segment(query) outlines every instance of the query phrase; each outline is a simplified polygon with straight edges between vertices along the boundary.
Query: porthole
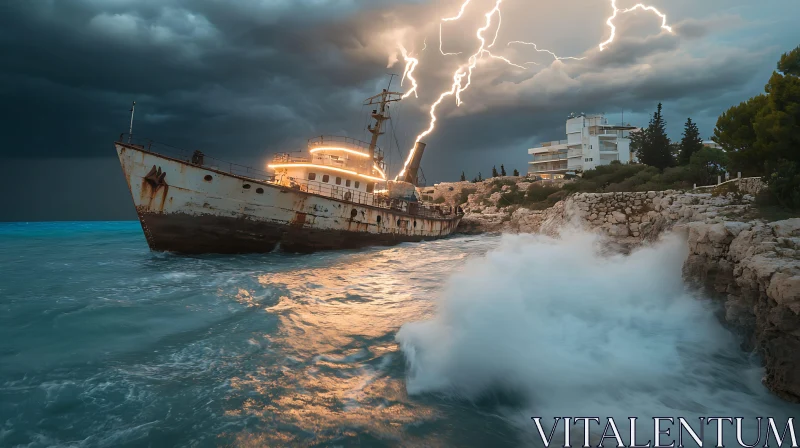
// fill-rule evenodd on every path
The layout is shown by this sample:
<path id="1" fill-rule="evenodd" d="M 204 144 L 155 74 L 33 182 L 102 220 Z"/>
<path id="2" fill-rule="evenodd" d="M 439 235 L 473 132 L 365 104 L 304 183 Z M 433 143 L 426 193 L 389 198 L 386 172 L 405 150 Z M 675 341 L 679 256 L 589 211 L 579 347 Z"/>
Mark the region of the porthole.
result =
<path id="1" fill-rule="evenodd" d="M 322 180 L 323 183 L 328 183 L 330 178 L 330 176 L 326 174 L 327 175 L 323 175 Z"/>
<path id="2" fill-rule="evenodd" d="M 265 193 L 263 188 L 257 188 L 256 191 L 256 193 L 261 194 Z"/>
<path id="3" fill-rule="evenodd" d="M 243 189 L 250 189 L 251 187 L 251 185 L 249 184 L 243 184 Z"/>
<path id="4" fill-rule="evenodd" d="M 379 214 L 376 219 L 378 225 L 380 225 L 382 220 L 382 218 Z"/>
<path id="5" fill-rule="evenodd" d="M 212 181 L 213 177 L 210 175 L 206 175 L 204 178 L 204 180 L 208 182 Z"/>
<path id="6" fill-rule="evenodd" d="M 356 209 L 352 209 L 350 213 L 351 219 L 353 219 L 357 217 L 358 211 Z"/>

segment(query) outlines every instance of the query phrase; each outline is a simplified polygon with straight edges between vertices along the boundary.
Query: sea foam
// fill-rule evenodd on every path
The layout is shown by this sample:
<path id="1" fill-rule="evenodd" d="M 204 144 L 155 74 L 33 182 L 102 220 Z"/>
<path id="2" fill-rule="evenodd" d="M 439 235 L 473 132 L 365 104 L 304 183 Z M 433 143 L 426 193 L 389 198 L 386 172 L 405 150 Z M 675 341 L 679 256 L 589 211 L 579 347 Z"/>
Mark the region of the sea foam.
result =
<path id="1" fill-rule="evenodd" d="M 763 370 L 739 349 L 737 338 L 721 326 L 713 303 L 687 293 L 680 274 L 687 251 L 685 241 L 677 235 L 667 235 L 661 241 L 625 256 L 603 254 L 601 237 L 577 230 L 566 232 L 558 239 L 537 235 L 504 235 L 497 249 L 470 261 L 457 273 L 452 275 L 438 298 L 436 313 L 430 320 L 404 324 L 396 336 L 408 363 L 407 389 L 410 394 L 435 393 L 482 403 L 493 403 L 529 427 L 531 416 L 541 416 L 551 422 L 554 416 L 636 417 L 711 415 L 772 415 L 781 404 L 759 383 Z"/>

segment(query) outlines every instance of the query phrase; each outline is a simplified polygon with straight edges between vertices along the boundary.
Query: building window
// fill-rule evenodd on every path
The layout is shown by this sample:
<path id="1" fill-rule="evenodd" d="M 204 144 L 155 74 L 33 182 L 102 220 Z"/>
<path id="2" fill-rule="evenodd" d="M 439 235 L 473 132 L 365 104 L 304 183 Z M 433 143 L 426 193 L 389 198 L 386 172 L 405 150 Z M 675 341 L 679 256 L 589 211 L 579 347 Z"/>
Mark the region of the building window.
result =
<path id="1" fill-rule="evenodd" d="M 352 180 L 348 179 L 346 181 L 346 187 L 350 187 L 351 185 L 351 181 Z"/>
<path id="2" fill-rule="evenodd" d="M 335 181 L 336 185 L 341 185 L 342 181 L 342 178 L 340 177 L 336 177 Z"/>
<path id="3" fill-rule="evenodd" d="M 366 190 L 368 193 L 372 193 L 374 190 L 375 183 L 371 182 L 370 182 L 366 184 Z"/>
<path id="4" fill-rule="evenodd" d="M 322 182 L 327 183 L 329 182 L 330 176 L 326 174 L 327 175 L 323 175 L 322 180 Z"/>
<path id="5" fill-rule="evenodd" d="M 360 182 L 359 181 L 355 181 L 354 186 L 357 190 L 360 186 Z"/>
<path id="6" fill-rule="evenodd" d="M 308 180 L 312 180 L 312 181 L 316 179 L 316 173 L 308 173 Z"/>

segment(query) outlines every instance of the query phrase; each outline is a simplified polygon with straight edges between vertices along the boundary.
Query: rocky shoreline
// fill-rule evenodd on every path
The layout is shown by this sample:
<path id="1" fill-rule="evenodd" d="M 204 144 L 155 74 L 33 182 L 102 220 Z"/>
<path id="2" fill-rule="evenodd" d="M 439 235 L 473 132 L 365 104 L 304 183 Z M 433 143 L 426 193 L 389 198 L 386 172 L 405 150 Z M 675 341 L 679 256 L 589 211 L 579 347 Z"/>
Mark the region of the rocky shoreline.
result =
<path id="1" fill-rule="evenodd" d="M 766 372 L 763 382 L 775 394 L 788 401 L 800 402 L 800 218 L 769 222 L 759 219 L 754 212 L 753 202 L 760 185 L 753 181 L 741 182 L 741 189 L 718 191 L 714 194 L 674 191 L 653 192 L 579 193 L 566 197 L 541 211 L 503 202 L 503 193 L 515 190 L 526 190 L 532 183 L 523 178 L 493 178 L 479 183 L 463 182 L 439 184 L 423 192 L 435 201 L 461 205 L 466 212 L 459 230 L 463 233 L 542 233 L 556 236 L 568 225 L 606 234 L 621 252 L 657 240 L 664 232 L 673 231 L 686 235 L 689 251 L 682 273 L 688 286 L 724 304 L 724 323 L 742 336 L 744 350 L 757 352 L 763 360 Z"/>

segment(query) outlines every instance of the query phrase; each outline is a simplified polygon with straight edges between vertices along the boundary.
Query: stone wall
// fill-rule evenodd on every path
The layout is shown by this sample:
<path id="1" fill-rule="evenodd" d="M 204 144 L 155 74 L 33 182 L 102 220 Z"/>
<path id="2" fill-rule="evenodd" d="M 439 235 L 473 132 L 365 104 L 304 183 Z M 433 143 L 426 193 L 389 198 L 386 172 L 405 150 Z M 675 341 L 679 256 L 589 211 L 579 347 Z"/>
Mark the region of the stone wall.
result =
<path id="1" fill-rule="evenodd" d="M 742 178 L 738 183 L 738 188 L 741 193 L 747 194 L 755 196 L 762 190 L 766 188 L 766 184 L 759 178 Z"/>
<path id="2" fill-rule="evenodd" d="M 458 230 L 464 233 L 500 232 L 513 233 L 535 233 L 540 232 L 553 234 L 567 223 L 603 233 L 614 238 L 620 243 L 632 245 L 655 239 L 664 231 L 676 225 L 691 222 L 714 222 L 740 218 L 750 212 L 753 197 L 748 195 L 740 197 L 734 194 L 715 196 L 709 193 L 695 194 L 676 191 L 650 192 L 584 193 L 575 194 L 545 210 L 533 210 L 513 205 L 503 205 L 499 200 L 500 193 L 488 194 L 491 190 L 491 183 L 465 183 L 443 193 L 451 201 L 460 195 L 465 187 L 475 191 L 462 206 L 466 213 Z M 517 185 L 521 190 L 527 188 L 530 182 L 520 181 Z"/>

